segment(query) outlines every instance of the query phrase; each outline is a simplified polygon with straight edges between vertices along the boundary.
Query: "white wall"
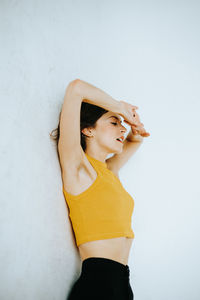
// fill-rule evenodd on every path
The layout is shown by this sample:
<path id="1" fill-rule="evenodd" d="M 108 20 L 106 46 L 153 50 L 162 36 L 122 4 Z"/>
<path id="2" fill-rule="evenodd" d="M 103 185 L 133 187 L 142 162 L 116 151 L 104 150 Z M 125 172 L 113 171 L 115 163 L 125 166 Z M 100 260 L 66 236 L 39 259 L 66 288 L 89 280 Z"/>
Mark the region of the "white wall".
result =
<path id="1" fill-rule="evenodd" d="M 135 199 L 135 208 L 133 218 L 133 226 L 135 237 L 129 259 L 131 274 L 131 283 L 136 300 L 198 300 L 200 294 L 199 275 L 200 230 L 199 211 L 200 207 L 199 176 L 200 159 L 199 122 L 200 104 L 199 100 L 200 40 L 199 1 L 73 1 L 24 1 L 0 1 L 0 42 L 1 46 L 0 65 L 1 76 L 0 81 L 0 106 L 1 136 L 0 142 L 1 176 L 0 283 L 0 300 L 46 300 L 64 300 L 74 282 L 80 274 L 81 262 L 75 243 L 62 190 L 62 184 L 60 168 L 54 144 L 49 138 L 49 134 L 57 125 L 66 85 L 73 79 L 80 78 L 104 90 L 118 100 L 124 100 L 138 106 L 140 117 L 151 137 L 145 138 L 143 145 L 120 172 L 120 180 Z"/>

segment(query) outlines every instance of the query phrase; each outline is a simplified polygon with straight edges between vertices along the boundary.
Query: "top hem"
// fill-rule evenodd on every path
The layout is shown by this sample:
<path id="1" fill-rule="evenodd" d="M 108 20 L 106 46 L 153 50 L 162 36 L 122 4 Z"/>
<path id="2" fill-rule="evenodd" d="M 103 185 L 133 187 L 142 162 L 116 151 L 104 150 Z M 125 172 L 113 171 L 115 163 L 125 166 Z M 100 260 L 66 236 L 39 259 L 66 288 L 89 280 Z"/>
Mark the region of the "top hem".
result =
<path id="1" fill-rule="evenodd" d="M 107 233 L 106 235 L 106 233 L 102 235 L 98 235 L 87 237 L 86 239 L 82 240 L 78 240 L 76 244 L 78 245 L 76 246 L 78 246 L 85 243 L 92 241 L 95 241 L 103 239 L 110 239 L 120 237 L 134 238 L 135 236 L 135 234 L 134 233 L 128 234 L 124 234 L 124 232 L 118 232 L 116 233 Z"/>

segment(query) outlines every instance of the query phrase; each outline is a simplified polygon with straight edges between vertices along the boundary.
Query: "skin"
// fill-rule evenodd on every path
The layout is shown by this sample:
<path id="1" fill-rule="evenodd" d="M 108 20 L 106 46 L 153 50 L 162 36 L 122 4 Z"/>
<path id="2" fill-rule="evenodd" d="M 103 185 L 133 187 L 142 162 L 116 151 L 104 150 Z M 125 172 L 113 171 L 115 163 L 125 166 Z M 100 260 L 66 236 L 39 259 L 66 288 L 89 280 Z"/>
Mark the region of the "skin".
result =
<path id="1" fill-rule="evenodd" d="M 89 155 L 105 163 L 108 154 L 115 153 L 120 154 L 123 150 L 123 144 L 115 139 L 123 135 L 124 136 L 127 130 L 119 121 L 122 121 L 121 116 L 117 114 L 109 111 L 101 116 L 96 123 L 96 128 L 85 128 L 81 131 L 87 136 L 86 141 L 87 148 L 85 152 Z M 115 116 L 120 120 L 117 120 L 110 116 Z"/>
<path id="2" fill-rule="evenodd" d="M 96 128 L 86 128 L 81 131 L 86 135 L 87 135 L 86 142 L 87 147 L 85 152 L 89 155 L 103 162 L 105 162 L 108 154 L 113 153 L 121 153 L 123 150 L 123 144 L 115 139 L 125 134 L 127 130 L 120 122 L 121 118 L 118 114 L 111 112 L 107 112 L 98 119 Z M 125 265 L 129 264 L 128 263 L 128 259 L 131 246 L 133 238 L 122 237 L 118 237 L 109 239 L 99 240 L 89 242 L 79 245 L 79 249 L 80 255 L 83 260 L 89 257 L 102 257 L 111 259 L 119 262 Z M 91 178 L 85 173 L 84 175 L 85 181 L 87 180 L 91 183 Z M 108 118 L 113 115 L 120 119 Z M 88 187 L 88 183 L 84 182 L 83 186 Z"/>
<path id="3" fill-rule="evenodd" d="M 119 153 L 123 152 L 123 148 L 124 144 L 115 139 L 121 136 L 124 136 L 127 130 L 121 123 L 122 120 L 119 114 L 109 111 L 101 116 L 96 123 L 96 128 L 83 128 L 82 133 L 87 136 L 86 141 L 86 148 L 85 153 L 94 158 L 105 163 L 108 154 L 115 153 L 119 154 Z M 130 249 L 133 241 L 133 238 L 121 237 L 116 238 L 90 241 L 82 244 L 78 246 L 79 251 L 82 261 L 90 257 L 103 257 L 115 260 L 127 266 Z M 84 161 L 84 167 L 80 168 L 78 172 L 78 176 L 73 178 L 70 173 L 64 180 L 65 189 L 72 194 L 77 195 L 86 190 L 93 184 L 97 176 L 96 172 L 86 158 Z M 124 122 L 131 126 L 132 134 L 141 134 L 141 136 L 146 136 L 150 135 L 145 130 L 142 123 L 141 123 L 137 114 L 134 109 L 134 124 L 127 121 L 128 117 L 126 115 L 122 115 Z M 130 142 L 131 149 L 139 146 Z M 132 108 L 129 104 L 123 103 L 130 108 L 132 114 Z M 108 118 L 112 116 L 116 116 L 119 120 L 112 118 Z M 110 170 L 117 176 L 119 175 L 112 169 Z M 111 166 L 107 165 L 109 169 Z"/>

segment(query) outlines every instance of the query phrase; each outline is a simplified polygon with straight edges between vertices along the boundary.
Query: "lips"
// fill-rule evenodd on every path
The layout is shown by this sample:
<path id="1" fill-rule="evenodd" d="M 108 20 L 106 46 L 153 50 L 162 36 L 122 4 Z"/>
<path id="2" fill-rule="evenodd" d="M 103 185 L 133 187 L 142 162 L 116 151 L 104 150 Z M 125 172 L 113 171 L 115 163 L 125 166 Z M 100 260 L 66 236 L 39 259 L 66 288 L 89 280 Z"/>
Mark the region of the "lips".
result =
<path id="1" fill-rule="evenodd" d="M 123 142 L 119 140 L 116 140 L 119 142 L 123 144 Z"/>
<path id="2" fill-rule="evenodd" d="M 116 140 L 122 143 L 123 145 L 124 136 L 122 136 L 116 139 Z M 120 140 L 118 139 L 122 139 L 122 141 Z"/>
<path id="3" fill-rule="evenodd" d="M 123 144 L 123 141 L 124 141 L 124 136 L 120 136 L 119 138 L 115 139 Z M 118 139 L 121 139 L 121 140 Z M 122 141 L 121 141 L 122 140 Z"/>

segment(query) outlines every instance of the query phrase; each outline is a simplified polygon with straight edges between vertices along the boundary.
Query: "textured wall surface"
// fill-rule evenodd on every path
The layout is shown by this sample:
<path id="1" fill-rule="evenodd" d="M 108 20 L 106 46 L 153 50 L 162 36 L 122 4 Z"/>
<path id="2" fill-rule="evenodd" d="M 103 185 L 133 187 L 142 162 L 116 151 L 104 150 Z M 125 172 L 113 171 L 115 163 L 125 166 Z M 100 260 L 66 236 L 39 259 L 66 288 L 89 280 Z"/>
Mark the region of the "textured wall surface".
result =
<path id="1" fill-rule="evenodd" d="M 0 0 L 0 120 L 1 124 L 0 155 L 0 184 L 1 188 L 0 209 L 0 300 L 65 300 L 71 287 L 80 274 L 81 262 L 75 243 L 62 190 L 62 182 L 60 168 L 55 145 L 48 135 L 52 129 L 56 128 L 66 86 L 73 79 L 80 78 L 102 89 L 118 100 L 125 100 L 139 107 L 138 113 L 150 135 L 131 159 L 120 171 L 120 180 L 135 199 L 135 207 L 133 217 L 133 227 L 135 238 L 130 252 L 129 263 L 131 274 L 131 283 L 136 300 L 198 300 L 200 295 L 199 276 L 200 229 L 199 212 L 200 207 L 199 176 L 200 161 L 199 122 L 200 101 L 199 84 L 200 66 L 199 1 L 113 1 L 78 1 Z"/>

